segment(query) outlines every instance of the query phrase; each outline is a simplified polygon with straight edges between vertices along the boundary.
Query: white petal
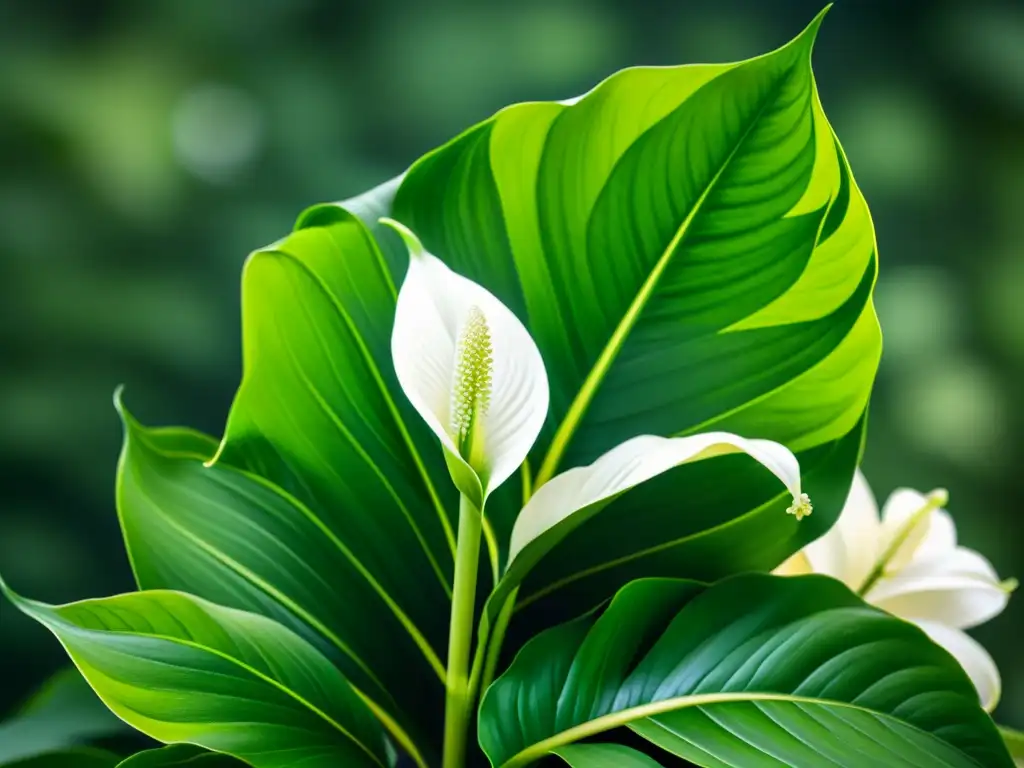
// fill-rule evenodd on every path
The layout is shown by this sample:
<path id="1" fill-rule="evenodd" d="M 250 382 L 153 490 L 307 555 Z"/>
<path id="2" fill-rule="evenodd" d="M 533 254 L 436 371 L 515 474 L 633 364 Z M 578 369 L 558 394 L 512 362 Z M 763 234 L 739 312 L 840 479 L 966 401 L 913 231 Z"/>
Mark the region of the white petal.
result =
<path id="1" fill-rule="evenodd" d="M 497 299 L 488 293 L 489 301 L 481 301 L 480 306 L 491 326 L 494 346 L 494 374 L 490 406 L 483 420 L 483 436 L 486 455 L 489 463 L 485 494 L 500 486 L 520 467 L 536 440 L 546 418 L 549 405 L 549 386 L 544 364 L 536 344 L 518 318 Z"/>
<path id="2" fill-rule="evenodd" d="M 949 513 L 943 509 L 938 509 L 930 514 L 927 531 L 914 553 L 914 559 L 926 559 L 952 552 L 957 549 L 957 537 L 955 525 Z"/>
<path id="3" fill-rule="evenodd" d="M 899 569 L 907 564 L 923 541 L 928 537 L 934 510 L 936 506 L 932 494 L 927 496 L 910 489 L 898 489 L 889 496 L 882 510 L 882 545 L 884 552 L 900 538 L 901 542 L 887 562 L 886 569 Z"/>
<path id="4" fill-rule="evenodd" d="M 877 504 L 873 494 L 863 474 L 857 469 L 849 494 L 837 522 L 826 534 L 810 544 L 804 550 L 813 572 L 829 575 L 843 582 L 852 589 L 857 590 L 866 580 L 881 553 L 879 544 L 880 526 Z"/>
<path id="5" fill-rule="evenodd" d="M 549 395 L 547 377 L 538 348 L 518 318 L 485 288 L 458 274 L 424 249 L 412 232 L 396 222 L 386 221 L 402 235 L 411 254 L 409 269 L 398 296 L 392 340 L 392 354 L 398 381 L 413 406 L 442 442 L 456 483 L 464 494 L 484 497 L 508 478 L 520 465 L 533 445 L 546 417 Z M 476 311 L 483 315 L 490 336 L 493 363 L 489 404 L 479 423 L 484 447 L 483 460 L 472 468 L 458 450 L 452 412 L 461 337 L 468 320 Z M 479 478 L 481 489 L 465 488 L 465 475 L 470 469 Z"/>
<path id="6" fill-rule="evenodd" d="M 1001 679 L 997 668 L 991 656 L 979 643 L 962 631 L 936 622 L 924 621 L 916 621 L 917 625 L 928 634 L 933 641 L 947 650 L 961 665 L 974 684 L 978 692 L 981 704 L 986 711 L 990 712 L 994 710 L 999 701 L 1001 693 Z"/>
<path id="7" fill-rule="evenodd" d="M 797 500 L 801 495 L 799 465 L 794 455 L 782 445 L 766 440 L 749 440 L 723 431 L 685 437 L 669 438 L 648 435 L 635 437 L 610 450 L 588 466 L 571 469 L 553 478 L 535 492 L 516 520 L 511 537 L 509 559 L 510 563 L 530 544 L 551 531 L 545 551 L 621 493 L 678 465 L 725 454 L 745 452 L 775 474 Z"/>
<path id="8" fill-rule="evenodd" d="M 1000 582 L 992 566 L 984 557 L 969 549 L 959 547 L 952 552 L 913 561 L 901 571 L 882 577 L 865 597 L 867 601 L 893 614 L 909 620 L 929 620 L 960 628 L 968 628 L 984 622 L 999 614 L 1007 604 L 1009 592 Z"/>

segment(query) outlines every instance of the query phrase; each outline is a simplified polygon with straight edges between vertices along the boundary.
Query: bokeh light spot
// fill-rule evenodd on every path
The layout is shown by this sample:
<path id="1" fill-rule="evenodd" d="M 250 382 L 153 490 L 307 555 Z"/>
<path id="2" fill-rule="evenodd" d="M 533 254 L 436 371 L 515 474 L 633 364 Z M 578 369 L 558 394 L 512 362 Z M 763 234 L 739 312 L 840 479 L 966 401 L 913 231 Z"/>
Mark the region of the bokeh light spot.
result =
<path id="1" fill-rule="evenodd" d="M 197 86 L 185 93 L 175 107 L 172 119 L 174 149 L 179 162 L 188 170 L 204 180 L 216 183 L 232 180 L 253 161 L 262 147 L 264 136 L 264 121 L 260 107 L 248 94 L 236 88 L 220 84 L 208 83 Z"/>

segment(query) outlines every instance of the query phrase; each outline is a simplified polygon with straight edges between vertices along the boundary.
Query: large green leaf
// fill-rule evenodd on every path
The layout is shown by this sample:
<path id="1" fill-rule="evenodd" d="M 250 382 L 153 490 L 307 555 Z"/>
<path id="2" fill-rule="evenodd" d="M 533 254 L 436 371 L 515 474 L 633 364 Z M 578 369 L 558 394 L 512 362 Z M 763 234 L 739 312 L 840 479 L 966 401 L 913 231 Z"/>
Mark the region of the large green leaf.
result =
<path id="1" fill-rule="evenodd" d="M 821 17 L 794 41 L 771 54 L 736 64 L 624 70 L 574 102 L 525 104 L 511 107 L 418 162 L 406 175 L 393 204 L 394 212 L 457 270 L 485 284 L 526 318 L 550 371 L 552 391 L 551 431 L 539 447 L 541 480 L 558 467 L 589 462 L 615 444 L 638 433 L 685 433 L 711 427 L 783 440 L 797 451 L 839 438 L 853 429 L 865 408 L 879 353 L 878 325 L 869 300 L 876 269 L 873 232 L 868 212 L 821 108 L 810 69 L 810 51 Z"/>
<path id="2" fill-rule="evenodd" d="M 540 563 L 525 591 L 546 591 L 552 616 L 567 615 L 606 598 L 629 579 L 654 573 L 712 579 L 747 568 L 768 569 L 827 529 L 836 518 L 851 480 L 866 407 L 880 352 L 880 335 L 870 296 L 878 266 L 869 212 L 819 102 L 809 62 L 820 16 L 795 40 L 771 54 L 735 64 L 629 69 L 615 75 L 578 100 L 511 106 L 418 161 L 399 181 L 376 190 L 365 217 L 386 212 L 413 228 L 433 253 L 495 293 L 524 320 L 542 350 L 552 388 L 551 414 L 531 461 L 538 482 L 560 469 L 589 462 L 625 439 L 641 433 L 676 435 L 716 428 L 781 441 L 796 451 L 828 490 L 815 497 L 815 516 L 801 524 L 781 513 L 786 503 L 753 470 L 718 461 L 675 471 L 644 492 L 632 493 L 566 539 Z M 503 547 L 521 501 L 518 483 L 510 483 L 489 502 L 488 513 Z M 670 546 L 650 556 L 667 524 L 671 541 L 704 533 L 697 555 L 689 546 Z M 323 227 L 340 208 L 318 207 L 300 218 L 300 227 Z M 406 263 L 382 241 L 387 261 L 399 281 Z M 824 455 L 843 453 L 823 467 Z"/>
<path id="3" fill-rule="evenodd" d="M 228 755 L 206 751 L 190 744 L 178 744 L 138 753 L 118 764 L 118 768 L 245 768 L 245 764 Z"/>
<path id="4" fill-rule="evenodd" d="M 256 768 L 283 768 L 300 763 L 308 768 L 386 765 L 383 731 L 341 673 L 307 642 L 269 618 L 215 605 L 180 592 L 154 591 L 79 602 L 56 607 L 19 597 L 0 582 L 0 587 L 21 610 L 53 631 L 90 684 L 113 712 L 145 734 L 164 742 L 185 741 L 240 757 Z"/>
<path id="5" fill-rule="evenodd" d="M 494 766 L 525 766 L 564 746 L 624 725 L 671 753 L 707 768 L 861 768 L 867 764 L 899 768 L 1005 768 L 1013 765 L 993 723 L 978 705 L 975 689 L 957 662 L 916 627 L 868 606 L 839 582 L 820 576 L 790 578 L 754 574 L 730 578 L 710 587 L 693 581 L 660 579 L 635 581 L 619 592 L 605 611 L 548 630 L 527 644 L 508 670 L 487 692 L 480 711 L 480 742 Z"/>
<path id="6" fill-rule="evenodd" d="M 125 723 L 113 715 L 101 702 L 78 671 L 72 667 L 56 674 L 12 717 L 0 724 L 0 765 L 38 755 L 72 745 L 122 734 L 129 730 Z"/>

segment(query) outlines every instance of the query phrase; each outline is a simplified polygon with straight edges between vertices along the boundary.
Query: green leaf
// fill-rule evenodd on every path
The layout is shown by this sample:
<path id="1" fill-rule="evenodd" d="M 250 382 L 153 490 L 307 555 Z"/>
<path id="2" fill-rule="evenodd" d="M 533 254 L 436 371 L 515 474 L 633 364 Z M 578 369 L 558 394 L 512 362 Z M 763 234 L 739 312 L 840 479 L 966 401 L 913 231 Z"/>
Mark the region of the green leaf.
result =
<path id="1" fill-rule="evenodd" d="M 650 757 L 624 746 L 613 744 L 575 744 L 552 749 L 552 753 L 560 757 L 573 768 L 660 768 L 659 764 Z"/>
<path id="2" fill-rule="evenodd" d="M 613 76 L 576 102 L 514 105 L 421 160 L 410 169 L 396 195 L 393 213 L 457 270 L 482 282 L 526 317 L 552 374 L 552 427 L 539 474 L 591 461 L 613 444 L 639 433 L 684 433 L 713 427 L 780 438 L 798 450 L 839 438 L 855 427 L 865 407 L 879 354 L 878 327 L 869 299 L 876 266 L 871 221 L 818 101 L 809 56 L 821 17 L 792 42 L 771 54 L 735 64 L 628 69 Z"/>
<path id="3" fill-rule="evenodd" d="M 138 753 L 118 764 L 118 768 L 244 768 L 245 764 L 228 755 L 206 751 L 190 744 L 178 744 Z"/>
<path id="4" fill-rule="evenodd" d="M 490 687 L 480 708 L 480 743 L 494 766 L 527 766 L 554 750 L 623 725 L 667 751 L 707 768 L 820 768 L 823 761 L 838 768 L 859 768 L 871 764 L 895 768 L 1000 768 L 1013 765 L 992 722 L 979 706 L 973 686 L 957 662 L 916 627 L 870 607 L 837 581 L 819 576 L 788 578 L 750 573 L 709 586 L 686 580 L 653 579 L 634 582 L 619 592 L 607 609 L 546 631 L 526 645 L 506 673 Z"/>
<path id="5" fill-rule="evenodd" d="M 1008 728 L 1000 726 L 999 731 L 1005 743 L 1017 766 L 1024 766 L 1024 733 Z"/>
<path id="6" fill-rule="evenodd" d="M 535 546 L 546 548 L 539 564 L 529 567 L 537 555 L 512 564 L 488 605 L 493 615 L 511 589 L 519 589 L 512 648 L 530 628 L 567 620 L 594 605 L 596 596 L 613 594 L 623 582 L 650 575 L 687 573 L 728 575 L 733 572 L 762 570 L 766 563 L 785 557 L 802 528 L 824 534 L 830 521 L 818 513 L 817 508 L 841 508 L 849 488 L 848 470 L 858 460 L 867 420 L 843 438 L 798 454 L 804 489 L 815 502 L 816 512 L 797 525 L 784 511 L 793 499 L 767 470 L 742 456 L 728 456 L 679 467 L 624 494 L 584 524 L 585 536 L 572 534 L 548 547 L 540 540 Z M 722 513 L 738 501 L 751 511 L 723 522 Z M 681 494 L 676 503 L 665 503 Z"/>
<path id="7" fill-rule="evenodd" d="M 61 642 L 86 679 L 113 712 L 142 732 L 163 742 L 185 741 L 237 756 L 257 768 L 282 768 L 300 763 L 309 768 L 343 765 L 385 766 L 384 738 L 376 721 L 340 672 L 310 645 L 284 627 L 265 617 L 215 605 L 186 594 L 165 591 L 137 593 L 55 607 L 20 597 L 0 582 L 0 587 L 19 609 L 46 626 Z"/>
<path id="8" fill-rule="evenodd" d="M 19 759 L 10 763 L 6 762 L 0 763 L 5 768 L 113 768 L 119 764 L 120 758 L 112 753 L 97 749 L 79 748 L 45 753 L 23 759 Z"/>
<path id="9" fill-rule="evenodd" d="M 31 699 L 12 717 L 0 724 L 0 765 L 76 744 L 117 735 L 129 731 L 127 725 L 112 714 L 97 697 L 78 671 L 73 667 L 59 672 L 49 679 Z"/>
<path id="10" fill-rule="evenodd" d="M 252 472 L 220 460 L 208 467 L 205 463 L 217 449 L 213 439 L 181 428 L 146 429 L 118 402 L 125 426 L 125 441 L 118 473 L 117 500 L 125 538 L 138 583 L 142 589 L 176 589 L 224 605 L 266 615 L 298 632 L 324 653 L 389 725 L 394 736 L 412 753 L 415 749 L 406 729 L 416 732 L 416 722 L 432 723 L 442 705 L 439 672 L 428 667 L 414 636 L 427 645 L 409 617 L 395 604 L 386 584 L 367 568 L 362 551 L 354 550 L 345 534 L 330 527 L 327 521 L 341 519 L 337 514 L 324 518 L 295 495 Z M 425 724 L 420 733 L 429 734 Z"/>
<path id="11" fill-rule="evenodd" d="M 182 430 L 145 430 L 126 415 L 126 440 L 118 486 L 119 510 L 140 588 L 179 589 L 226 605 L 269 615 L 316 641 L 369 701 L 400 746 L 422 762 L 438 748 L 444 697 L 442 653 L 446 646 L 454 541 L 449 517 L 458 507 L 439 446 L 400 394 L 391 363 L 389 342 L 396 296 L 395 283 L 371 234 L 355 215 L 333 208 L 316 223 L 249 257 L 243 279 L 244 376 L 221 445 Z M 374 199 L 373 191 L 351 206 L 365 212 Z"/>

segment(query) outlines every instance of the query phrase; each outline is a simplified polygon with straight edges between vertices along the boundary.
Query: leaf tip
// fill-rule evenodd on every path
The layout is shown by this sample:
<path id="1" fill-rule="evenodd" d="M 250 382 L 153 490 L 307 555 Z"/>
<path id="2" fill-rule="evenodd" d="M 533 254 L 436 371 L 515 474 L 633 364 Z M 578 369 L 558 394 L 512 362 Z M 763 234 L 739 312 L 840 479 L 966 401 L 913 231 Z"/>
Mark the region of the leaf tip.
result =
<path id="1" fill-rule="evenodd" d="M 119 384 L 115 389 L 112 397 L 114 407 L 121 421 L 126 433 L 143 427 L 130 412 L 124 402 L 124 396 L 125 384 Z"/>
<path id="2" fill-rule="evenodd" d="M 123 396 L 125 386 L 122 382 L 115 387 L 112 397 L 114 407 L 118 414 L 123 415 L 124 411 Z"/>
<path id="3" fill-rule="evenodd" d="M 377 222 L 394 230 L 402 239 L 409 251 L 412 257 L 417 257 L 425 253 L 425 249 L 419 238 L 406 226 L 398 221 L 388 217 L 380 217 Z"/>
<path id="4" fill-rule="evenodd" d="M 7 583 L 0 573 L 0 596 L 4 597 L 17 609 L 22 610 L 22 599 Z"/>
<path id="5" fill-rule="evenodd" d="M 826 16 L 835 4 L 831 2 L 826 4 L 798 36 L 794 41 L 796 43 L 804 43 L 809 47 L 813 46 L 822 23 Z"/>

